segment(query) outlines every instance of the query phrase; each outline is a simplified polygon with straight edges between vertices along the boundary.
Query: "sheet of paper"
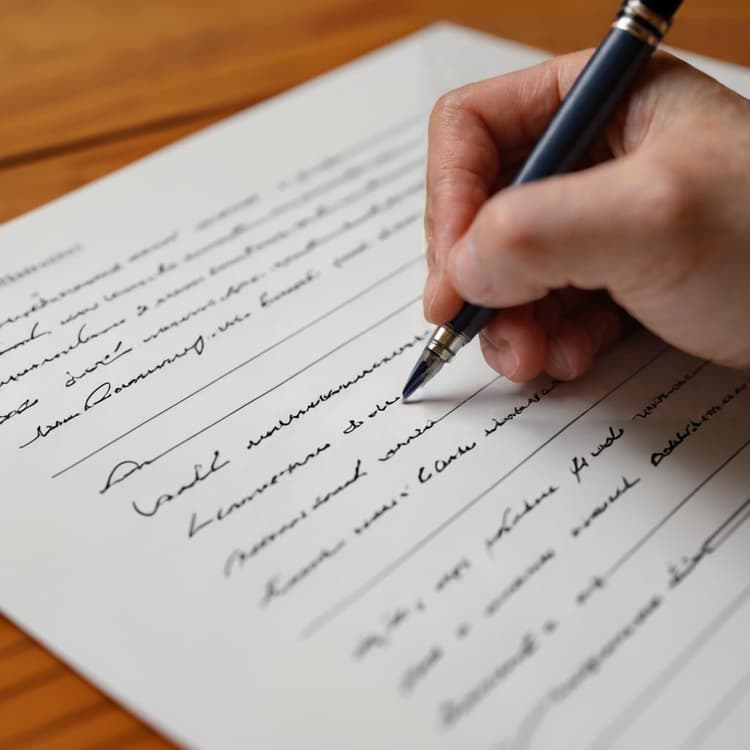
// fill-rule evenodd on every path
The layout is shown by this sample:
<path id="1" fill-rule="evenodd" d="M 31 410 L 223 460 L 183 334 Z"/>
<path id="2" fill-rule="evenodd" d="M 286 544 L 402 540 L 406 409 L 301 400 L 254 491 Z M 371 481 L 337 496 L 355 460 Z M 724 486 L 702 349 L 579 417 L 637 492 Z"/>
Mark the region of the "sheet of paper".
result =
<path id="1" fill-rule="evenodd" d="M 602 358 L 593 374 L 571 385 L 543 379 L 523 388 L 494 377 L 471 346 L 410 406 L 397 397 L 428 330 L 422 316 L 425 120 L 436 95 L 465 81 L 528 65 L 542 55 L 463 30 L 438 25 L 180 143 L 0 229 L 0 443 L 3 458 L 0 598 L 4 611 L 99 685 L 179 742 L 209 748 L 558 748 L 747 746 L 750 699 L 750 448 L 750 374 L 718 368 L 673 351 L 651 337 L 637 335 Z M 734 83 L 750 93 L 749 73 L 727 68 Z"/>

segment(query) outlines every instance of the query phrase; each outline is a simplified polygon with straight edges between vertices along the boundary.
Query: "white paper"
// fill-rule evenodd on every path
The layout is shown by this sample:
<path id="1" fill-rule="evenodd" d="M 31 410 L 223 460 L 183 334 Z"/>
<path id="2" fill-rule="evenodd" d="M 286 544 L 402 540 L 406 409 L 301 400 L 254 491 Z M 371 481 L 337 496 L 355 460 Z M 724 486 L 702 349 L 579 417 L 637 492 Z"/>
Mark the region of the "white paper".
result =
<path id="1" fill-rule="evenodd" d="M 531 64 L 541 54 L 449 26 L 434 27 L 205 131 L 0 229 L 0 443 L 3 457 L 0 598 L 5 612 L 94 681 L 176 740 L 197 747 L 422 748 L 745 747 L 748 743 L 750 576 L 750 375 L 700 362 L 639 335 L 602 357 L 591 376 L 567 385 L 544 378 L 523 388 L 494 377 L 472 345 L 410 406 L 396 400 L 427 332 L 419 301 L 424 273 L 422 228 L 426 116 L 436 95 L 461 83 Z M 733 83 L 750 93 L 750 74 L 733 69 Z"/>

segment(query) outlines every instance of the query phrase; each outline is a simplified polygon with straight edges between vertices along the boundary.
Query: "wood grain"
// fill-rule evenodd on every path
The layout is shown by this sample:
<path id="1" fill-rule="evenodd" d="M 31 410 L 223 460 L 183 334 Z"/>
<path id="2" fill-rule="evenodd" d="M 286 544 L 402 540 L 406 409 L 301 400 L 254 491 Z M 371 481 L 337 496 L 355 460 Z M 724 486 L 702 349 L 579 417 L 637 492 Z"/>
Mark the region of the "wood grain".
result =
<path id="1" fill-rule="evenodd" d="M 245 0 L 60 0 L 0 0 L 0 223 L 85 184 L 210 123 L 439 19 L 451 20 L 557 53 L 592 45 L 600 38 L 617 3 L 598 0 L 527 0 L 522 3 L 501 0 L 277 0 L 262 3 Z M 169 748 L 167 743 L 6 620 L 0 617 L 0 748 Z M 668 41 L 673 45 L 750 66 L 750 4 L 745 0 L 688 0 Z"/>

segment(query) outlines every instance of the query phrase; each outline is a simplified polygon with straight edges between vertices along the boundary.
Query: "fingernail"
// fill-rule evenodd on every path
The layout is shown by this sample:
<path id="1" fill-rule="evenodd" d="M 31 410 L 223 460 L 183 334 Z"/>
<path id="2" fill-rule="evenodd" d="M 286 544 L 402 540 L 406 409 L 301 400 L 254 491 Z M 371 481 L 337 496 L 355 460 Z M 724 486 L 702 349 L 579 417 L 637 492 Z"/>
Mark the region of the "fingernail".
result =
<path id="1" fill-rule="evenodd" d="M 425 250 L 425 254 L 429 271 L 433 269 L 435 265 L 435 247 L 434 242 L 432 238 L 428 236 Z"/>
<path id="2" fill-rule="evenodd" d="M 566 349 L 557 337 L 553 337 L 548 340 L 547 359 L 547 365 L 546 369 L 553 370 L 558 377 L 564 380 L 572 379 L 575 374 Z"/>
<path id="3" fill-rule="evenodd" d="M 436 270 L 430 270 L 425 283 L 423 295 L 423 308 L 425 317 L 428 321 L 433 319 L 431 314 L 433 301 L 437 293 L 438 286 L 439 274 Z"/>
<path id="4" fill-rule="evenodd" d="M 470 301 L 483 299 L 488 288 L 486 273 L 479 259 L 475 244 L 469 235 L 460 241 L 451 254 L 451 269 L 454 282 L 459 292 L 465 296 Z"/>

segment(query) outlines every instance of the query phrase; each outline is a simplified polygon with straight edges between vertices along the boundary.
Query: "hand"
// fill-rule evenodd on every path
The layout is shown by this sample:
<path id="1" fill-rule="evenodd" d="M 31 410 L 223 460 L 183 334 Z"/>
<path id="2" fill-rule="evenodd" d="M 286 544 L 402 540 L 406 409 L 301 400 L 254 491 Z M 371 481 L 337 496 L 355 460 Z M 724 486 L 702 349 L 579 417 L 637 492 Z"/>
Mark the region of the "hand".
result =
<path id="1" fill-rule="evenodd" d="M 545 371 L 557 379 L 573 379 L 589 369 L 596 353 L 621 337 L 632 317 L 671 344 L 697 356 L 735 367 L 750 366 L 750 102 L 670 55 L 658 54 L 591 154 L 585 170 L 504 190 L 590 55 L 590 51 L 554 59 L 533 68 L 469 85 L 446 95 L 437 103 L 430 120 L 426 222 L 429 273 L 424 294 L 425 316 L 434 323 L 444 323 L 457 312 L 463 300 L 502 310 L 481 333 L 481 347 L 489 365 L 513 381 L 524 382 Z"/>

